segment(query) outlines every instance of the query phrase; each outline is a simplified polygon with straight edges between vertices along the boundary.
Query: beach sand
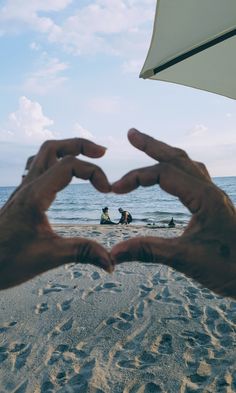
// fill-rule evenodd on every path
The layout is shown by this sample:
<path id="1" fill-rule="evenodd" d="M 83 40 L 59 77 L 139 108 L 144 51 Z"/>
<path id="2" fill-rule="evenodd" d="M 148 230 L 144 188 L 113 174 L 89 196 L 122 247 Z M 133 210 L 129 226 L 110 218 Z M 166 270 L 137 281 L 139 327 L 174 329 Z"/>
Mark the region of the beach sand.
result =
<path id="1" fill-rule="evenodd" d="M 70 264 L 44 274 L 18 287 L 1 292 L 0 307 L 0 392 L 31 393 L 68 392 L 87 393 L 185 393 L 196 392 L 229 393 L 236 392 L 236 302 L 222 298 L 199 286 L 191 280 L 169 268 L 153 264 L 134 263 L 121 264 L 112 275 L 90 265 Z M 137 226 L 82 226 L 56 225 L 55 230 L 64 236 L 82 236 L 96 239 L 107 247 L 111 247 L 119 241 L 139 235 L 148 235 L 168 237 L 179 235 L 181 231 L 177 229 L 161 229 Z"/>

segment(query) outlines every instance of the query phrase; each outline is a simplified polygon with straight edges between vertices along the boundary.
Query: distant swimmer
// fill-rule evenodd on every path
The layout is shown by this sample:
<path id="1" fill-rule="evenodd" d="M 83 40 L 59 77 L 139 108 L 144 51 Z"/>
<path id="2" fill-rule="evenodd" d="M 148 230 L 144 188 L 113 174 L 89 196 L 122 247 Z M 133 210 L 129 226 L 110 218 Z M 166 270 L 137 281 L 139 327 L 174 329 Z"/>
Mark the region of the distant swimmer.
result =
<path id="1" fill-rule="evenodd" d="M 173 216 L 168 224 L 169 229 L 170 228 L 174 228 L 176 225 L 174 221 Z"/>
<path id="2" fill-rule="evenodd" d="M 118 209 L 121 214 L 121 217 L 119 221 L 120 224 L 128 224 L 132 222 L 132 216 L 129 212 L 124 210 L 121 208 Z"/>
<path id="3" fill-rule="evenodd" d="M 100 224 L 105 225 L 116 225 L 116 223 L 112 222 L 109 215 L 108 211 L 108 207 L 104 207 L 102 210 L 102 216 L 101 214 Z"/>

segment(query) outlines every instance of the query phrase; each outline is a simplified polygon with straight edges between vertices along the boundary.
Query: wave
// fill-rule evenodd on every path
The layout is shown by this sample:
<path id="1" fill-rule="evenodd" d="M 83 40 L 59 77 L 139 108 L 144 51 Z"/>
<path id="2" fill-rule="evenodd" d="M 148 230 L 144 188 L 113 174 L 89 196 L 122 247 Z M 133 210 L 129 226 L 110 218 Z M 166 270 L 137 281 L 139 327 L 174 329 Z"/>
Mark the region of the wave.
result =
<path id="1" fill-rule="evenodd" d="M 159 215 L 160 216 L 166 215 L 171 216 L 169 215 L 173 216 L 177 216 L 181 217 L 181 216 L 183 217 L 187 215 L 191 216 L 190 215 L 190 213 L 186 212 L 170 211 L 162 211 L 156 210 L 158 211 L 149 212 L 151 211 L 147 212 L 143 212 L 142 215 L 147 216 Z"/>

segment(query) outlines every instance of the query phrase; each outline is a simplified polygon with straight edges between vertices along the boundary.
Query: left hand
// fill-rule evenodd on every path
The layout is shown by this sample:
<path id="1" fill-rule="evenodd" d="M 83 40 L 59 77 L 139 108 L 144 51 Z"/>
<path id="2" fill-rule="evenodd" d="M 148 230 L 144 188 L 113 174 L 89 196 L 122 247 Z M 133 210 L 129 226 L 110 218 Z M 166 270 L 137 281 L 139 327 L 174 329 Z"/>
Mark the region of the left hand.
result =
<path id="1" fill-rule="evenodd" d="M 29 173 L 23 179 L 21 184 L 15 191 L 0 211 L 0 289 L 7 288 L 21 283 L 43 272 L 69 262 L 91 263 L 104 269 L 110 273 L 113 269 L 109 254 L 104 247 L 93 241 L 83 238 L 63 238 L 54 233 L 47 219 L 46 212 L 55 198 L 57 193 L 69 184 L 73 176 L 90 181 L 97 190 L 106 193 L 110 191 L 110 186 L 105 175 L 101 169 L 94 164 L 77 159 L 76 156 L 80 153 L 89 157 L 96 158 L 103 156 L 105 152 L 105 148 L 84 139 L 75 138 L 61 141 L 48 141 L 43 144 L 35 157 L 28 160 Z"/>

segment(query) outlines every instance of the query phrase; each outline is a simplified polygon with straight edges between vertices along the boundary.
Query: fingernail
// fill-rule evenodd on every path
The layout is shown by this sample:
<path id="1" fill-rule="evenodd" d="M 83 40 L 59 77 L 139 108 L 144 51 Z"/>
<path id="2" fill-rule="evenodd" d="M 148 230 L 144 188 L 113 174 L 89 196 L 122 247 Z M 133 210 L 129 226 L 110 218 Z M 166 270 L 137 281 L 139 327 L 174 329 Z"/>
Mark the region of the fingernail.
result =
<path id="1" fill-rule="evenodd" d="M 132 128 L 128 131 L 128 135 L 131 136 L 136 134 L 140 132 L 135 128 Z"/>

